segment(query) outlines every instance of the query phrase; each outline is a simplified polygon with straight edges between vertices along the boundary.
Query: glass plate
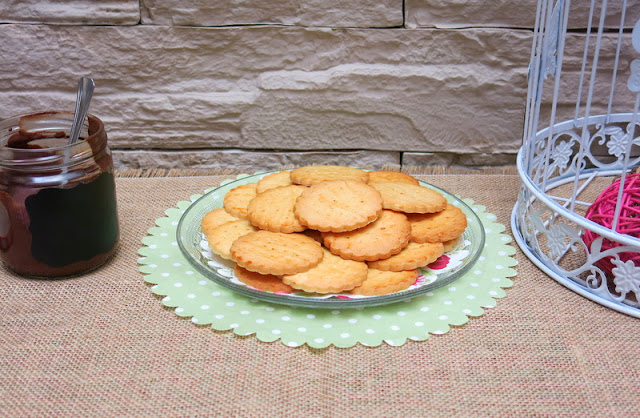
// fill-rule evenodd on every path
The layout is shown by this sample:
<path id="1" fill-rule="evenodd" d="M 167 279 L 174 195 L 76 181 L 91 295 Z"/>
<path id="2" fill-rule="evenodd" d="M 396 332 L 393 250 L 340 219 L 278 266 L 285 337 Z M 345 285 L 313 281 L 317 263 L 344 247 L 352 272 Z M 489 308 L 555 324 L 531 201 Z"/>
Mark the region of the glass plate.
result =
<path id="1" fill-rule="evenodd" d="M 366 307 L 393 303 L 424 294 L 451 283 L 466 273 L 478 259 L 484 247 L 485 239 L 485 231 L 480 219 L 470 207 L 459 198 L 448 192 L 433 185 L 420 181 L 421 185 L 436 190 L 464 212 L 468 220 L 468 226 L 458 247 L 447 253 L 436 262 L 421 270 L 417 282 L 409 288 L 395 293 L 379 296 L 359 296 L 347 294 L 320 295 L 302 292 L 288 294 L 263 291 L 248 286 L 236 279 L 233 273 L 233 262 L 218 257 L 209 250 L 200 227 L 202 217 L 211 210 L 222 207 L 225 194 L 232 189 L 244 184 L 256 182 L 269 173 L 261 173 L 244 177 L 225 184 L 207 193 L 194 202 L 182 215 L 177 228 L 177 241 L 180 249 L 190 263 L 202 274 L 216 283 L 243 295 L 264 301 L 293 306 L 337 309 Z"/>

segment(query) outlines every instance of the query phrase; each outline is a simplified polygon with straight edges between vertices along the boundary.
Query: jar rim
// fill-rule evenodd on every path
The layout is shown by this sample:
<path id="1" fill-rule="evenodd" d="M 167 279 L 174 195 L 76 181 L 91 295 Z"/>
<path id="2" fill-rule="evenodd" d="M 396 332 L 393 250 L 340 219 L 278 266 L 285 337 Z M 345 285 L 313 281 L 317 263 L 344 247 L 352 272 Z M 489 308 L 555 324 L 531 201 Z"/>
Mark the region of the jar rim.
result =
<path id="1" fill-rule="evenodd" d="M 104 130 L 104 125 L 103 121 L 93 114 L 88 114 L 87 116 L 88 124 L 87 137 L 73 144 L 69 144 L 47 148 L 45 150 L 49 151 L 62 150 L 73 146 L 84 141 L 88 141 L 100 135 Z M 0 126 L 3 126 L 14 119 L 17 126 L 22 118 L 31 117 L 43 117 L 47 115 L 63 115 L 71 117 L 69 121 L 71 123 L 75 112 L 67 111 L 62 111 L 48 110 L 46 111 L 16 115 L 0 120 Z M 42 149 L 14 148 L 16 150 L 35 153 L 44 151 Z M 96 125 L 96 129 L 91 133 L 92 123 Z M 0 146 L 5 147 L 5 144 L 0 144 Z"/>
<path id="2" fill-rule="evenodd" d="M 22 131 L 30 134 L 45 133 L 49 134 L 43 138 L 55 138 L 54 132 L 60 134 L 59 138 L 68 136 L 74 116 L 74 112 L 64 111 L 44 111 L 40 112 L 13 116 L 0 120 L 0 165 L 16 167 L 23 166 L 30 166 L 40 164 L 55 164 L 62 156 L 65 164 L 97 154 L 108 145 L 103 122 L 96 116 L 89 114 L 85 124 L 87 131 L 87 136 L 73 144 L 56 145 L 44 148 L 23 148 L 6 146 L 11 136 L 19 133 L 22 128 L 21 121 L 25 118 L 30 118 L 24 121 L 33 125 Z"/>

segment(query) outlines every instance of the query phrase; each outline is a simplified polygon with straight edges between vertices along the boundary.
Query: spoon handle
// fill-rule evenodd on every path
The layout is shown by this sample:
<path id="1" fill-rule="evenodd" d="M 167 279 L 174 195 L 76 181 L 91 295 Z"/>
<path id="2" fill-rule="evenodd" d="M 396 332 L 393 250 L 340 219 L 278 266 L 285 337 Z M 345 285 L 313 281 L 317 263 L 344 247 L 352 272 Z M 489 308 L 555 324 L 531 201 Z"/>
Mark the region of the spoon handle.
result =
<path id="1" fill-rule="evenodd" d="M 93 79 L 86 77 L 82 77 L 79 81 L 77 95 L 75 112 L 69 137 L 68 144 L 74 144 L 78 140 L 81 129 L 88 112 L 89 106 L 95 86 Z"/>

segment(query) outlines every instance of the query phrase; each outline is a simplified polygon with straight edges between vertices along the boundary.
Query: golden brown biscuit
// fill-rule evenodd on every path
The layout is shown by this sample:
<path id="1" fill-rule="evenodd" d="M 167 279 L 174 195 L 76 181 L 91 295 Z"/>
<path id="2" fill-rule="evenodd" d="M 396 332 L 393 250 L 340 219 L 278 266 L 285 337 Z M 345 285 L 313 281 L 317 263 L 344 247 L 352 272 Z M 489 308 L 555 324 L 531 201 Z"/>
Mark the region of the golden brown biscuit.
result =
<path id="1" fill-rule="evenodd" d="M 280 277 L 273 275 L 265 275 L 255 272 L 253 272 L 236 265 L 234 271 L 236 278 L 247 285 L 260 290 L 271 292 L 291 293 L 295 290 L 290 286 L 282 282 Z"/>
<path id="2" fill-rule="evenodd" d="M 386 259 L 368 262 L 369 267 L 375 269 L 389 271 L 400 271 L 416 269 L 426 266 L 439 258 L 444 252 L 443 243 L 418 243 L 410 242 L 401 252 Z"/>
<path id="3" fill-rule="evenodd" d="M 408 243 L 411 235 L 411 226 L 404 214 L 388 210 L 383 210 L 378 218 L 373 222 L 359 229 L 340 233 L 328 232 L 323 233 L 323 241 L 333 254 L 339 255 L 343 258 L 358 261 L 373 261 L 389 257 L 400 252 Z"/>
<path id="4" fill-rule="evenodd" d="M 328 250 L 324 249 L 324 255 L 322 261 L 316 266 L 305 272 L 291 275 L 284 275 L 282 279 L 284 283 L 306 292 L 327 294 L 325 293 L 338 293 L 349 290 L 362 284 L 366 278 L 368 269 L 366 263 L 350 260 L 345 260 L 338 256 L 331 254 Z"/>
<path id="5" fill-rule="evenodd" d="M 295 185 L 288 185 L 271 188 L 259 194 L 249 202 L 247 210 L 247 216 L 249 221 L 258 228 L 274 232 L 282 232 L 287 233 L 304 231 L 307 228 L 301 224 L 296 217 L 293 210 L 296 200 L 303 191 L 307 189 L 305 186 Z"/>
<path id="6" fill-rule="evenodd" d="M 398 182 L 419 185 L 419 181 L 413 177 L 405 173 L 394 171 L 380 170 L 375 171 L 369 171 L 369 183 L 378 182 Z"/>
<path id="7" fill-rule="evenodd" d="M 317 265 L 322 259 L 324 253 L 320 244 L 311 238 L 302 234 L 296 233 L 289 234 L 259 230 L 242 236 L 235 240 L 231 246 L 230 251 L 233 260 L 239 265 L 245 269 L 263 274 L 271 274 L 275 275 L 292 274 L 303 272 Z"/>
<path id="8" fill-rule="evenodd" d="M 409 214 L 408 218 L 411 225 L 411 240 L 418 243 L 429 242 L 443 242 L 455 239 L 464 232 L 467 226 L 467 220 L 466 216 L 462 210 L 452 204 L 448 204 L 445 209 L 437 213 L 423 214 Z"/>
<path id="9" fill-rule="evenodd" d="M 256 190 L 258 194 L 262 193 L 267 190 L 276 187 L 291 185 L 290 172 L 288 171 L 282 171 L 273 173 L 267 175 L 257 182 L 257 186 Z"/>
<path id="10" fill-rule="evenodd" d="M 462 235 L 461 235 L 456 238 L 443 242 L 443 248 L 445 253 L 449 252 L 456 248 L 460 243 L 462 240 Z"/>
<path id="11" fill-rule="evenodd" d="M 247 219 L 247 208 L 249 203 L 257 194 L 256 190 L 257 184 L 255 183 L 244 184 L 231 190 L 225 195 L 223 203 L 224 209 L 232 215 L 240 219 Z"/>
<path id="12" fill-rule="evenodd" d="M 375 220 L 382 211 L 382 198 L 376 190 L 363 182 L 350 180 L 338 180 L 336 181 L 328 181 L 316 184 L 310 187 L 299 196 L 294 207 L 294 211 L 300 223 L 314 229 L 324 232 L 340 232 L 347 231 L 362 227 Z"/>
<path id="13" fill-rule="evenodd" d="M 445 209 L 447 202 L 445 198 L 441 194 L 434 190 L 429 188 L 413 184 L 393 182 L 374 182 L 370 185 L 381 193 L 383 200 L 383 208 L 408 213 L 431 213 L 438 212 Z"/>
<path id="14" fill-rule="evenodd" d="M 325 181 L 344 180 L 352 180 L 367 183 L 369 176 L 368 172 L 355 168 L 331 165 L 316 165 L 314 166 L 307 166 L 295 169 L 290 172 L 290 178 L 293 183 L 309 186 Z"/>
<path id="15" fill-rule="evenodd" d="M 225 223 L 240 220 L 227 212 L 224 208 L 219 208 L 208 212 L 201 220 L 201 230 L 205 235 L 209 233 L 212 229 Z"/>
<path id="16" fill-rule="evenodd" d="M 205 235 L 211 250 L 222 257 L 227 259 L 231 259 L 230 249 L 233 242 L 241 236 L 257 230 L 247 220 L 238 220 L 237 221 L 227 222 L 212 229 L 209 233 Z"/>
<path id="17" fill-rule="evenodd" d="M 377 295 L 384 295 L 400 291 L 408 288 L 415 283 L 418 276 L 418 269 L 397 272 L 393 271 L 385 271 L 369 268 L 367 278 L 362 285 L 351 290 L 350 293 L 360 295 L 374 296 Z"/>

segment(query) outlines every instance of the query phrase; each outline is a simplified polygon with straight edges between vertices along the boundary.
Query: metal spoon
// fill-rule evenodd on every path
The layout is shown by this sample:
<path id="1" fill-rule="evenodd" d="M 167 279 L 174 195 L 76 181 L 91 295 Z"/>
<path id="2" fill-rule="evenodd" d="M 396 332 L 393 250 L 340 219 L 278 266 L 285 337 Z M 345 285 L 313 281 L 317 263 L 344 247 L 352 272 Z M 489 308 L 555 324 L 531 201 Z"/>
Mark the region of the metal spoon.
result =
<path id="1" fill-rule="evenodd" d="M 78 141 L 79 135 L 85 119 L 87 116 L 89 106 L 95 86 L 93 79 L 86 77 L 82 77 L 79 81 L 77 95 L 75 112 L 69 136 L 68 143 L 70 145 Z"/>

